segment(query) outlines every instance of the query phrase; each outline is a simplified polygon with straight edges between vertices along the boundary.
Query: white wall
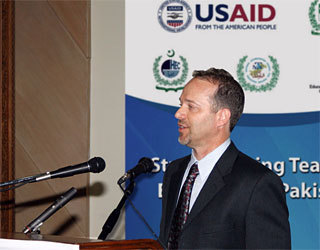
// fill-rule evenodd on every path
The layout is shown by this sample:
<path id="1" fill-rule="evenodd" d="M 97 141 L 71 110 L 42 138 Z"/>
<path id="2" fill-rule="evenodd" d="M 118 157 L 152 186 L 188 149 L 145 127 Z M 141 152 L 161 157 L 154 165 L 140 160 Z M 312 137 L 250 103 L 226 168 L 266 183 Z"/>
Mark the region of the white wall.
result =
<path id="1" fill-rule="evenodd" d="M 118 204 L 122 196 L 122 192 L 116 183 L 119 177 L 123 175 L 125 168 L 125 89 L 124 65 L 125 43 L 124 35 L 125 33 L 124 24 L 124 0 L 91 0 L 91 46 L 92 50 L 91 69 L 91 94 L 90 157 L 99 156 L 103 158 L 106 162 L 106 168 L 103 173 L 95 174 L 91 174 L 90 179 L 91 188 L 90 205 L 90 237 L 95 238 L 100 234 L 102 226 L 109 215 Z M 124 239 L 125 235 L 124 220 L 124 214 L 122 214 L 116 226 L 107 239 Z"/>

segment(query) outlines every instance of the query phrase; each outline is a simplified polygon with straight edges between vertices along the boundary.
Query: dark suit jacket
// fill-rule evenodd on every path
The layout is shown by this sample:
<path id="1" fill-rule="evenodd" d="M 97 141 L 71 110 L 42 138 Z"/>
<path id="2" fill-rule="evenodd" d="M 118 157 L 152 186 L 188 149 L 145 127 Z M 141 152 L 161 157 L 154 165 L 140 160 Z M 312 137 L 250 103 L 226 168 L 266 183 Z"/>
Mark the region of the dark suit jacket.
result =
<path id="1" fill-rule="evenodd" d="M 182 231 L 179 243 L 179 248 L 184 249 L 265 249 L 291 249 L 290 227 L 288 220 L 288 210 L 282 181 L 279 177 L 266 167 L 242 153 L 231 143 L 219 160 L 208 178 L 194 204 Z M 190 159 L 190 155 L 183 158 L 176 160 L 169 164 L 164 176 L 162 190 L 162 216 L 160 230 L 160 239 L 167 247 L 168 237 L 181 183 L 185 170 Z"/>

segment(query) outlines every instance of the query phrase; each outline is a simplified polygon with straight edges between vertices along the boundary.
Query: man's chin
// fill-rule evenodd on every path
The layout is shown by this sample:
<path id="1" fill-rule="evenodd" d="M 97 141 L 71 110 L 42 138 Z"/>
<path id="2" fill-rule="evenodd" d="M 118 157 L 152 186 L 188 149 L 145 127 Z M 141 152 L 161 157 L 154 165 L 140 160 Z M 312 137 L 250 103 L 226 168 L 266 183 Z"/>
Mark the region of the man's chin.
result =
<path id="1" fill-rule="evenodd" d="M 189 139 L 187 138 L 183 138 L 179 137 L 178 140 L 178 142 L 182 145 L 187 145 L 189 143 Z"/>

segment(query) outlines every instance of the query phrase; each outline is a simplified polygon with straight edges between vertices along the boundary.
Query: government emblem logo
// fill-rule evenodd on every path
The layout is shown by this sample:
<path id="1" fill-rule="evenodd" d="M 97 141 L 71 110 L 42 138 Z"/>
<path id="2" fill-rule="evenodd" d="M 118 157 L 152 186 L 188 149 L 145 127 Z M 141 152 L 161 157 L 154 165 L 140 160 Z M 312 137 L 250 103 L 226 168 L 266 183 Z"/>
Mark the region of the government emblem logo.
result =
<path id="1" fill-rule="evenodd" d="M 276 59 L 269 55 L 267 59 L 262 57 L 248 58 L 248 56 L 243 56 L 239 61 L 237 68 L 237 72 L 238 80 L 241 85 L 245 90 L 253 92 L 264 92 L 272 90 L 276 86 L 278 79 L 280 71 L 279 70 L 279 66 Z"/>
<path id="2" fill-rule="evenodd" d="M 156 89 L 160 90 L 169 91 L 176 91 L 180 90 L 184 88 L 184 84 L 187 78 L 188 72 L 188 65 L 187 61 L 184 57 L 180 56 L 176 56 L 175 50 L 168 50 L 167 55 L 165 56 L 160 56 L 156 58 L 153 64 L 153 74 L 156 81 L 159 85 L 156 85 Z"/>
<path id="3" fill-rule="evenodd" d="M 316 35 L 320 35 L 320 5 L 319 0 L 314 0 L 311 4 L 309 8 L 309 18 L 312 29 L 311 34 Z"/>
<path id="4" fill-rule="evenodd" d="M 167 31 L 175 33 L 180 32 L 184 30 L 190 25 L 192 18 L 192 11 L 190 7 L 185 1 L 181 0 L 168 0 L 164 2 L 163 2 L 158 10 L 158 20 L 161 26 Z"/>

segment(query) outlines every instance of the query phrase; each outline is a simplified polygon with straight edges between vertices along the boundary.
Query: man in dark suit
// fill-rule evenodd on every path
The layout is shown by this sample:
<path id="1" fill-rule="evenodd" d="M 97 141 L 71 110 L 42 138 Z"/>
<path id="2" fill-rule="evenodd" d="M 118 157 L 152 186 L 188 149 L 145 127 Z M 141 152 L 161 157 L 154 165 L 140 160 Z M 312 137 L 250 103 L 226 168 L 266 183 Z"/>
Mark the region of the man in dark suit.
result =
<path id="1" fill-rule="evenodd" d="M 174 116 L 178 119 L 179 135 L 179 142 L 192 148 L 192 154 L 183 158 L 175 160 L 169 164 L 164 176 L 162 190 L 162 214 L 160 230 L 160 240 L 170 249 L 291 249 L 290 227 L 288 220 L 288 211 L 282 182 L 279 177 L 266 167 L 239 151 L 230 140 L 230 134 L 242 114 L 244 105 L 244 93 L 238 82 L 225 70 L 212 68 L 206 71 L 195 71 L 191 80 L 186 85 L 180 97 L 180 107 Z"/>

